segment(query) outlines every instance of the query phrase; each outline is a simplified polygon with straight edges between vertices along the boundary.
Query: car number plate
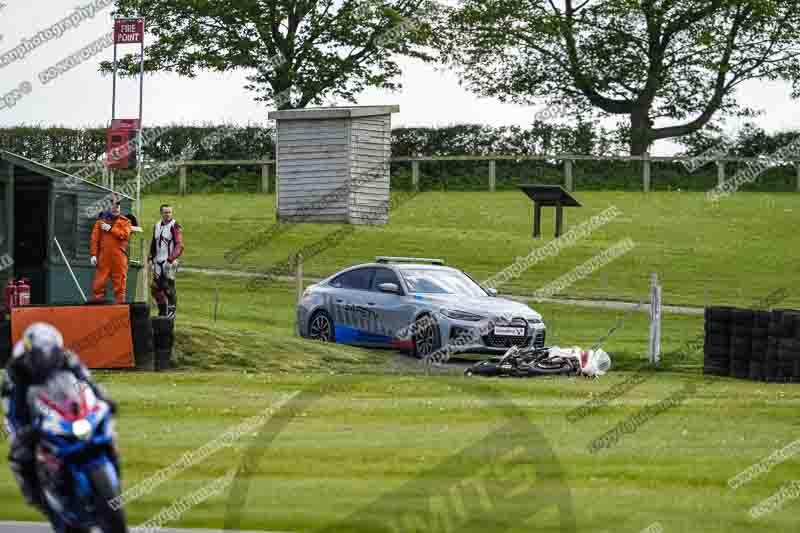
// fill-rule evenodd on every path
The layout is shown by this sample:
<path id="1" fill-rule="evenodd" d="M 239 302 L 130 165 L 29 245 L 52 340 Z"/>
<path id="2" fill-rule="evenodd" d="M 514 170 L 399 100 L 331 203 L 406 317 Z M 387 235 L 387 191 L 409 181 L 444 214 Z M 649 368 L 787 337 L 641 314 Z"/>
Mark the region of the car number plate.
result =
<path id="1" fill-rule="evenodd" d="M 500 336 L 515 336 L 520 337 L 525 335 L 525 328 L 519 327 L 495 326 L 494 330 L 494 334 Z"/>

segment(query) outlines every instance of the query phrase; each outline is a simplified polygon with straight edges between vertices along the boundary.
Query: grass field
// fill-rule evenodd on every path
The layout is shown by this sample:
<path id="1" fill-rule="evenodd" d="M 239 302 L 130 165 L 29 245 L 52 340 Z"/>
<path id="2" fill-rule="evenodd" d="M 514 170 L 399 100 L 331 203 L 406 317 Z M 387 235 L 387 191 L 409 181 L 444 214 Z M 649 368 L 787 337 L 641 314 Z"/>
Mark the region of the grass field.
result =
<path id="1" fill-rule="evenodd" d="M 122 406 L 118 422 L 125 484 L 128 489 L 264 409 L 281 396 L 326 384 L 326 393 L 306 409 L 290 411 L 293 417 L 271 442 L 255 429 L 201 462 L 175 475 L 127 506 L 131 524 L 140 524 L 177 500 L 221 477 L 255 451 L 262 457 L 246 464 L 252 477 L 237 527 L 278 531 L 443 531 L 560 531 L 561 515 L 541 502 L 558 490 L 546 449 L 553 450 L 569 492 L 569 505 L 579 532 L 637 532 L 658 521 L 666 532 L 793 531 L 799 502 L 787 501 L 780 510 L 754 521 L 747 511 L 800 475 L 800 463 L 790 459 L 734 491 L 727 480 L 793 441 L 800 389 L 791 385 L 770 385 L 726 379 L 705 383 L 700 374 L 701 353 L 692 353 L 678 365 L 674 355 L 703 333 L 702 316 L 666 314 L 663 321 L 664 366 L 647 372 L 647 380 L 579 422 L 567 422 L 566 412 L 625 380 L 646 360 L 648 315 L 556 304 L 533 304 L 548 324 L 548 345 L 589 347 L 624 317 L 622 327 L 602 346 L 613 356 L 613 371 L 601 379 L 480 380 L 464 378 L 458 368 L 426 368 L 395 352 L 313 343 L 294 336 L 294 286 L 280 281 L 251 291 L 240 278 L 180 273 L 176 357 L 180 369 L 167 373 L 99 372 L 99 377 Z M 777 288 L 790 290 L 783 307 L 800 304 L 795 288 L 800 277 L 791 252 L 800 242 L 792 221 L 800 202 L 796 195 L 740 193 L 711 208 L 699 194 L 577 193 L 585 208 L 567 211 L 568 228 L 613 204 L 624 214 L 566 251 L 537 265 L 503 290 L 520 294 L 536 290 L 627 236 L 638 244 L 634 250 L 565 291 L 568 296 L 638 300 L 646 296 L 650 271 L 660 273 L 666 303 L 702 305 L 706 302 L 750 305 Z M 491 275 L 545 242 L 530 239 L 531 207 L 521 193 L 448 193 L 423 193 L 394 213 L 387 227 L 363 229 L 305 263 L 307 276 L 321 276 L 376 255 L 440 256 L 480 278 Z M 227 194 L 146 198 L 145 213 L 156 213 L 158 204 L 169 200 L 185 229 L 187 248 L 184 264 L 201 267 L 262 269 L 337 229 L 331 225 L 299 225 L 230 266 L 223 253 L 274 223 L 274 196 Z M 648 406 L 669 397 L 691 381 L 698 391 L 621 438 L 609 449 L 590 454 L 589 443 Z M 165 526 L 223 527 L 239 484 L 223 490 Z M 5 463 L 5 443 L 0 449 L 0 519 L 34 520 L 40 518 L 23 504 Z M 520 447 L 526 452 L 486 481 L 486 493 L 470 482 L 486 465 L 497 465 L 504 450 Z M 508 493 L 535 469 L 530 493 Z M 510 435 L 494 433 L 514 420 Z M 546 216 L 545 235 L 552 234 L 552 219 Z M 519 424 L 518 413 L 535 427 Z"/>
<path id="2" fill-rule="evenodd" d="M 282 375 L 229 373 L 113 374 L 100 377 L 119 399 L 122 407 L 119 428 L 127 488 L 213 439 L 245 417 L 256 415 L 282 394 L 304 389 L 325 378 L 335 391 L 295 417 L 264 451 L 261 459 L 247 464 L 252 476 L 240 527 L 284 531 L 314 531 L 333 525 L 325 531 L 381 531 L 374 523 L 362 523 L 368 516 L 386 526 L 410 510 L 420 512 L 424 521 L 433 499 L 461 481 L 473 478 L 481 466 L 497 460 L 490 448 L 481 453 L 459 454 L 508 421 L 511 401 L 544 435 L 560 463 L 570 490 L 578 530 L 582 532 L 638 532 L 656 520 L 668 531 L 738 532 L 794 530 L 798 502 L 787 502 L 784 508 L 756 522 L 746 512 L 800 474 L 798 462 L 791 459 L 735 491 L 727 487 L 727 480 L 795 439 L 793 428 L 800 397 L 797 387 L 724 381 L 701 388 L 681 405 L 659 415 L 609 449 L 592 455 L 586 445 L 645 405 L 667 397 L 689 378 L 674 374 L 657 375 L 596 414 L 570 425 L 563 416 L 568 409 L 619 381 L 624 373 L 598 381 L 563 379 L 477 381 L 458 377 L 435 377 Z M 529 499 L 486 506 L 476 491 L 463 491 L 463 506 L 469 510 L 467 523 L 454 522 L 461 531 L 558 531 L 559 517 L 552 508 L 539 511 L 538 502 L 554 486 L 551 478 L 542 475 Z M 128 505 L 132 524 L 141 523 L 178 498 L 199 489 L 238 465 L 247 448 L 262 446 L 257 437 L 247 435 Z M 179 522 L 183 526 L 222 527 L 229 491 L 225 490 L 186 513 Z M 35 514 L 23 506 L 6 467 L 0 468 L 2 518 L 35 519 Z M 526 456 L 514 469 L 530 469 L 537 459 Z M 486 387 L 503 394 L 505 400 L 491 400 Z M 433 471 L 422 484 L 412 481 L 428 469 Z M 493 498 L 506 486 L 488 489 Z M 430 526 L 417 531 L 444 531 Z M 517 525 L 506 529 L 506 518 Z M 515 438 L 525 439 L 524 427 Z M 452 456 L 465 460 L 445 462 Z"/>
<path id="3" fill-rule="evenodd" d="M 651 272 L 659 273 L 666 303 L 699 305 L 712 304 L 749 305 L 777 288 L 793 288 L 800 279 L 800 268 L 789 250 L 800 248 L 800 234 L 794 227 L 800 208 L 800 194 L 738 193 L 713 206 L 699 193 L 664 193 L 580 192 L 575 194 L 584 207 L 566 210 L 567 229 L 613 205 L 623 214 L 564 251 L 533 266 L 518 278 L 499 288 L 501 292 L 530 293 L 540 288 L 628 236 L 637 244 L 633 250 L 563 292 L 566 296 L 637 301 L 647 296 Z M 305 262 L 305 275 L 322 277 L 348 265 L 372 260 L 377 255 L 438 256 L 483 280 L 552 239 L 553 212 L 545 210 L 543 234 L 546 238 L 538 242 L 531 239 L 532 211 L 530 201 L 520 192 L 477 193 L 431 192 L 421 194 L 392 213 L 390 223 L 383 227 L 357 228 L 352 235 Z M 336 230 L 336 225 L 298 225 L 232 265 L 226 262 L 224 253 L 274 224 L 274 195 L 225 194 L 178 197 L 148 197 L 144 206 L 148 224 L 155 218 L 161 201 L 171 201 L 187 235 L 186 265 L 263 270 Z M 800 294 L 790 294 L 786 306 L 800 306 Z"/>

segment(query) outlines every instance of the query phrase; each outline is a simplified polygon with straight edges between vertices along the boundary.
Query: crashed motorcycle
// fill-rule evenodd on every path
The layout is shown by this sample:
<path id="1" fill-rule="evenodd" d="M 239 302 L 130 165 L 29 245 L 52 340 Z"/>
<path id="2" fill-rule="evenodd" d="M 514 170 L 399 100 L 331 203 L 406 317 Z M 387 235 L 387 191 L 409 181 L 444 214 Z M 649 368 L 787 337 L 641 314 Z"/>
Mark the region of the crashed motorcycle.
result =
<path id="1" fill-rule="evenodd" d="M 607 353 L 602 350 L 594 350 L 584 351 L 577 347 L 568 349 L 557 347 L 524 347 L 512 346 L 501 357 L 492 357 L 474 364 L 465 370 L 465 375 L 470 376 L 503 377 L 533 377 L 557 375 L 564 376 L 576 376 L 597 377 L 606 373 L 611 368 L 611 360 Z"/>
<path id="2" fill-rule="evenodd" d="M 120 499 L 120 473 L 115 444 L 114 423 L 110 405 L 97 397 L 87 383 L 78 380 L 72 372 L 62 371 L 52 375 L 44 385 L 30 387 L 27 398 L 38 435 L 38 441 L 35 452 L 36 472 L 42 492 L 45 507 L 51 521 L 57 529 L 73 532 L 88 532 L 91 527 L 98 527 L 104 533 L 127 533 L 125 514 Z"/>

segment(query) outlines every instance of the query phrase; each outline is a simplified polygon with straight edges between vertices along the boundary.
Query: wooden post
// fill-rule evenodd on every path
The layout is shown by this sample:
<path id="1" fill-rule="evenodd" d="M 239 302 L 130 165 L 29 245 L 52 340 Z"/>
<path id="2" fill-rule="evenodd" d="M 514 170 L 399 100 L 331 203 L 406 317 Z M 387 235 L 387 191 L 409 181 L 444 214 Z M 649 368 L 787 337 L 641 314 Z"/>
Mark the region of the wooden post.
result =
<path id="1" fill-rule="evenodd" d="M 109 183 L 109 188 L 114 191 L 115 185 L 115 177 L 113 169 L 109 169 L 108 171 Z"/>
<path id="2" fill-rule="evenodd" d="M 496 188 L 496 162 L 493 160 L 489 162 L 489 192 L 495 192 Z"/>
<path id="3" fill-rule="evenodd" d="M 725 168 L 725 161 L 716 161 L 717 171 L 717 175 L 718 185 L 723 185 L 726 179 Z"/>
<path id="4" fill-rule="evenodd" d="M 104 187 L 108 187 L 108 179 L 109 169 L 108 167 L 104 165 L 101 172 L 101 185 Z"/>
<path id="5" fill-rule="evenodd" d="M 416 161 L 412 161 L 412 188 L 415 192 L 419 192 L 419 161 L 414 160 Z"/>
<path id="6" fill-rule="evenodd" d="M 297 295 L 297 302 L 299 303 L 302 298 L 303 290 L 304 292 L 303 281 L 303 258 L 301 253 L 297 253 L 296 258 L 296 273 Z"/>
<path id="7" fill-rule="evenodd" d="M 182 197 L 186 194 L 187 190 L 187 167 L 184 165 L 179 165 L 179 193 Z"/>
<path id="8" fill-rule="evenodd" d="M 270 169 L 269 165 L 261 165 L 261 183 L 260 192 L 267 194 L 270 192 Z"/>
<path id="9" fill-rule="evenodd" d="M 564 162 L 565 183 L 565 187 L 568 192 L 573 192 L 574 188 L 573 177 L 573 161 L 567 158 Z"/>
<path id="10" fill-rule="evenodd" d="M 538 202 L 534 202 L 534 221 L 533 234 L 533 238 L 539 238 L 541 235 L 541 206 Z"/>
<path id="11" fill-rule="evenodd" d="M 645 193 L 650 192 L 651 188 L 651 170 L 649 156 L 649 152 L 644 152 L 642 156 L 643 168 L 643 189 Z"/>
<path id="12" fill-rule="evenodd" d="M 557 238 L 561 235 L 562 231 L 563 223 L 563 208 L 560 202 L 556 205 L 555 226 L 555 238 Z"/>

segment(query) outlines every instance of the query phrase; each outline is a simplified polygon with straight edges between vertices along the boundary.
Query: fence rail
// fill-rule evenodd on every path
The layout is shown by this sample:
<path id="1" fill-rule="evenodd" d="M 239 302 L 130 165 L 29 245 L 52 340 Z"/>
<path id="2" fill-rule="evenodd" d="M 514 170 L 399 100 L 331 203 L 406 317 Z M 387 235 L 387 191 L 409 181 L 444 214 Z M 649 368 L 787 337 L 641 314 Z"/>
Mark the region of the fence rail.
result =
<path id="1" fill-rule="evenodd" d="M 422 163 L 449 161 L 487 161 L 487 180 L 488 190 L 492 192 L 496 191 L 496 161 L 561 161 L 563 165 L 564 188 L 570 192 L 574 191 L 574 180 L 573 169 L 576 161 L 621 161 L 642 162 L 642 190 L 649 193 L 651 189 L 651 162 L 690 162 L 706 164 L 713 162 L 717 168 L 717 181 L 720 185 L 726 181 L 726 163 L 760 163 L 769 162 L 775 166 L 794 166 L 796 173 L 796 191 L 800 192 L 800 158 L 738 157 L 678 156 L 654 156 L 646 153 L 639 156 L 599 156 L 572 154 L 534 155 L 468 155 L 401 157 L 391 158 L 390 163 L 411 163 L 411 182 L 413 190 L 419 190 L 420 174 L 420 167 Z M 173 163 L 178 170 L 178 191 L 182 196 L 188 193 L 188 171 L 189 167 L 234 166 L 256 166 L 261 168 L 261 179 L 259 185 L 259 193 L 269 193 L 271 169 L 276 160 L 264 159 L 257 160 L 200 160 L 178 161 Z M 49 164 L 54 167 L 66 169 L 88 167 L 95 163 L 68 162 Z M 103 168 L 102 185 L 114 188 L 114 174 Z M 159 164 L 159 161 L 145 161 L 145 166 Z"/>

